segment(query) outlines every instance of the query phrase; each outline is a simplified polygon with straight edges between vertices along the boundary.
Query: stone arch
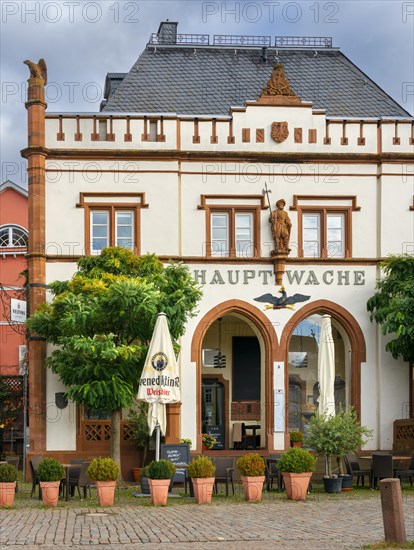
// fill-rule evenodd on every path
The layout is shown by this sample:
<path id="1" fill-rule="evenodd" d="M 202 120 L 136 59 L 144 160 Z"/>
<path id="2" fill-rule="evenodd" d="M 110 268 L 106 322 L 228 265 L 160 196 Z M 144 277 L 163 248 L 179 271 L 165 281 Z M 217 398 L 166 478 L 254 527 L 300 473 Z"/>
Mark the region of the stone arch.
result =
<path id="1" fill-rule="evenodd" d="M 272 410 L 273 396 L 272 392 L 273 384 L 273 371 L 272 366 L 278 351 L 278 343 L 277 336 L 272 323 L 262 311 L 248 303 L 237 299 L 232 299 L 219 304 L 206 313 L 199 322 L 193 334 L 191 346 L 191 361 L 196 362 L 197 374 L 196 401 L 197 450 L 201 450 L 201 393 L 202 371 L 202 343 L 207 330 L 216 319 L 231 313 L 237 313 L 253 324 L 260 333 L 264 341 L 265 365 L 265 386 L 266 422 L 265 429 L 266 447 L 273 450 L 273 408 Z"/>
<path id="2" fill-rule="evenodd" d="M 288 354 L 290 339 L 295 328 L 301 321 L 313 314 L 328 314 L 339 323 L 342 325 L 349 339 L 351 347 L 351 402 L 360 418 L 361 408 L 361 363 L 366 362 L 366 345 L 364 336 L 362 330 L 357 321 L 348 310 L 337 304 L 328 300 L 318 300 L 304 306 L 294 314 L 290 320 L 285 326 L 281 338 L 278 359 L 284 361 L 287 369 L 288 359 Z M 285 391 L 288 392 L 288 379 L 287 370 L 285 370 Z"/>

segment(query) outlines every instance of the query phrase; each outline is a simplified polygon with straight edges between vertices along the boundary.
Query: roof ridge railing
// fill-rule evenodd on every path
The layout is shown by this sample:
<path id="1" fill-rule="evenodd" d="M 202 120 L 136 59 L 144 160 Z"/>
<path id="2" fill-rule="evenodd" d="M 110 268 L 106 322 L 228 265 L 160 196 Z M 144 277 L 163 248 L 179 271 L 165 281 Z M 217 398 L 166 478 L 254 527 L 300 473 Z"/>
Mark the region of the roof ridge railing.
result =
<path id="1" fill-rule="evenodd" d="M 225 45 L 248 46 L 254 46 L 271 47 L 271 36 L 265 36 L 243 35 L 213 35 L 213 45 Z"/>
<path id="2" fill-rule="evenodd" d="M 296 47 L 321 47 L 332 48 L 332 37 L 310 37 L 300 36 L 302 37 L 294 36 L 275 36 L 275 47 L 293 46 Z"/>
<path id="3" fill-rule="evenodd" d="M 212 45 L 216 46 L 267 47 L 272 47 L 272 36 L 240 35 L 219 35 L 213 35 L 213 41 Z M 175 45 L 210 46 L 210 36 L 207 34 L 187 34 L 177 33 L 177 35 L 163 36 L 157 33 L 152 33 L 149 40 L 149 44 L 158 45 Z M 310 48 L 320 47 L 325 48 L 332 48 L 332 37 L 291 36 L 274 36 L 274 47 L 287 47 Z"/>
<path id="4" fill-rule="evenodd" d="M 157 33 L 152 33 L 149 40 L 149 44 L 153 44 L 157 45 L 161 44 L 170 45 L 209 45 L 210 41 L 209 34 L 186 34 L 178 33 L 174 37 L 174 41 L 172 36 L 162 36 Z"/>

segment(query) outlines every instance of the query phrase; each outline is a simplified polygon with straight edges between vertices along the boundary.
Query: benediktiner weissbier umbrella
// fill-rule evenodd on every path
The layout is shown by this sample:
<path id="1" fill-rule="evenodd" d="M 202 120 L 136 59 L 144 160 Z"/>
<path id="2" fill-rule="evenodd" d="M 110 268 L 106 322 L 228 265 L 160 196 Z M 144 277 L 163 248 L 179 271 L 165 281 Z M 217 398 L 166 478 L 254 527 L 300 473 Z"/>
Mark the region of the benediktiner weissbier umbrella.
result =
<path id="1" fill-rule="evenodd" d="M 181 398 L 181 384 L 179 371 L 175 356 L 166 315 L 160 312 L 157 319 L 142 373 L 137 398 L 149 403 L 148 422 L 150 435 L 156 428 L 156 460 L 159 460 L 160 432 L 165 436 L 166 428 L 166 404 L 179 402 Z"/>

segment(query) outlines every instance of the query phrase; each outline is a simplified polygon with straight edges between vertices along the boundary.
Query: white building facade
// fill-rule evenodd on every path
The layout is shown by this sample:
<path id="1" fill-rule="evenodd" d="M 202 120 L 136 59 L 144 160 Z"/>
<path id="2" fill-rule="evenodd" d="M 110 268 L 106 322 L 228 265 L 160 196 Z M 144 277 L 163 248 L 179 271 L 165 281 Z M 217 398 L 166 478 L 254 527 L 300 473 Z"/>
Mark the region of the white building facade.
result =
<path id="1" fill-rule="evenodd" d="M 379 262 L 389 254 L 412 253 L 414 238 L 413 165 L 414 119 L 328 42 L 281 46 L 256 41 L 253 45 L 203 45 L 201 35 L 177 35 L 175 23 L 162 23 L 129 74 L 108 74 L 105 100 L 100 113 L 46 114 L 43 118 L 45 141 L 25 150 L 40 178 L 31 187 L 33 212 L 43 208 L 45 217 L 32 215 L 32 224 L 39 228 L 44 246 L 40 268 L 32 265 L 33 281 L 41 285 L 68 278 L 76 271 L 76 259 L 110 245 L 128 246 L 138 254 L 153 252 L 166 262 L 170 259 L 183 261 L 204 290 L 197 315 L 189 322 L 181 344 L 182 404 L 169 413 L 174 416 L 169 441 L 190 437 L 194 449 L 201 450 L 201 434 L 209 430 L 218 437 L 217 450 L 234 449 L 233 424 L 241 422 L 252 428 L 258 446 L 266 452 L 289 447 L 289 431 L 302 430 L 318 406 L 317 361 L 322 314 L 331 315 L 335 348 L 335 406 L 355 407 L 363 424 L 375 430 L 367 449 L 392 449 L 394 420 L 409 417 L 411 373 L 407 364 L 391 357 L 378 327 L 370 322 L 366 306 L 380 274 Z M 47 450 L 63 456 L 86 453 L 89 445 L 99 446 L 100 439 L 91 442 L 91 425 L 100 428 L 106 420 L 84 416 L 84 411 L 71 405 L 61 411 L 55 408 L 55 394 L 65 390 L 55 375 L 48 371 L 34 390 L 36 402 L 48 411 L 39 428 L 31 429 L 32 450 Z M 275 254 L 265 186 L 270 190 L 271 210 L 282 197 L 292 225 L 288 254 Z M 267 293 L 280 298 L 282 284 L 288 297 L 297 294 L 306 297 L 292 307 L 265 308 L 266 303 L 254 300 Z M 44 359 L 44 343 L 32 342 L 32 372 L 40 373 Z M 326 91 L 325 79 L 336 79 L 336 90 Z M 37 203 L 34 197 L 43 194 L 44 202 Z M 34 301 L 46 297 L 46 288 Z M 37 159 L 44 158 L 44 172 Z"/>

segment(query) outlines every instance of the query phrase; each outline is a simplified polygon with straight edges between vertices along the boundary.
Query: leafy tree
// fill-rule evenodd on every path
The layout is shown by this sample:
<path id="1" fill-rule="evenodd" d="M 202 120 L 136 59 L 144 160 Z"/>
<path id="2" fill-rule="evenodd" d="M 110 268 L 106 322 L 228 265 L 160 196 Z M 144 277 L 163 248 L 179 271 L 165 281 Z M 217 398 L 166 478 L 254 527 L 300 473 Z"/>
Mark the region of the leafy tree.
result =
<path id="1" fill-rule="evenodd" d="M 342 457 L 349 453 L 353 452 L 358 448 L 365 444 L 365 437 L 370 438 L 373 432 L 358 422 L 356 411 L 351 408 L 347 411 L 340 410 L 336 415 L 331 415 L 324 413 L 317 413 L 312 416 L 305 429 L 305 445 L 312 449 L 325 454 L 326 458 L 325 469 L 325 474 L 332 478 L 332 465 L 331 460 L 332 456 Z M 341 462 L 339 459 L 339 466 L 341 470 Z"/>
<path id="2" fill-rule="evenodd" d="M 162 311 L 167 315 L 172 338 L 176 340 L 184 334 L 186 322 L 192 315 L 201 296 L 201 292 L 186 267 L 176 262 L 165 267 L 155 255 L 135 256 L 131 251 L 118 247 L 103 249 L 99 256 L 81 258 L 78 262 L 78 270 L 70 281 L 56 281 L 48 286 L 54 295 L 53 302 L 41 304 L 28 321 L 29 330 L 45 338 L 49 342 L 58 346 L 47 359 L 46 364 L 57 374 L 68 389 L 67 396 L 74 401 L 96 411 L 111 410 L 111 457 L 120 464 L 120 421 L 122 408 L 129 407 L 138 390 L 139 380 L 158 313 Z"/>
<path id="3" fill-rule="evenodd" d="M 386 344 L 386 350 L 391 352 L 394 358 L 402 357 L 406 362 L 414 363 L 414 256 L 390 256 L 380 264 L 385 276 L 377 282 L 377 292 L 368 300 L 367 307 L 370 314 L 370 319 L 380 324 L 383 335 L 392 334 L 394 338 Z"/>

